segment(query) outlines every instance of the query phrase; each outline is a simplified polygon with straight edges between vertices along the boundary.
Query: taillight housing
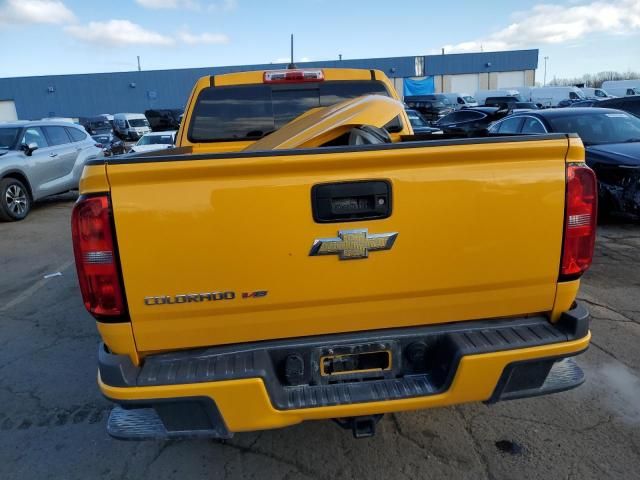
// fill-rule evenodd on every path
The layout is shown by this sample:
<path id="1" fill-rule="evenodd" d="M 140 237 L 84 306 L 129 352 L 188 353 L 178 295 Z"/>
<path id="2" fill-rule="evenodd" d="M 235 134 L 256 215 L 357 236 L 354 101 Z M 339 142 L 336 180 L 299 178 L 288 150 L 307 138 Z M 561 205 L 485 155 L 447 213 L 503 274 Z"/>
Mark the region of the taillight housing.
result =
<path id="1" fill-rule="evenodd" d="M 322 69 L 292 69 L 290 70 L 277 70 L 265 71 L 263 77 L 263 83 L 289 83 L 312 82 L 324 81 L 324 74 Z"/>
<path id="2" fill-rule="evenodd" d="M 566 171 L 566 196 L 564 236 L 560 275 L 560 280 L 570 280 L 578 278 L 590 267 L 592 260 L 596 235 L 598 190 L 594 171 L 584 164 L 568 164 Z"/>
<path id="3" fill-rule="evenodd" d="M 96 319 L 126 319 L 127 311 L 118 267 L 114 233 L 112 222 L 109 198 L 106 194 L 80 198 L 74 207 L 72 214 L 72 237 L 78 278 L 83 299 L 86 308 Z"/>

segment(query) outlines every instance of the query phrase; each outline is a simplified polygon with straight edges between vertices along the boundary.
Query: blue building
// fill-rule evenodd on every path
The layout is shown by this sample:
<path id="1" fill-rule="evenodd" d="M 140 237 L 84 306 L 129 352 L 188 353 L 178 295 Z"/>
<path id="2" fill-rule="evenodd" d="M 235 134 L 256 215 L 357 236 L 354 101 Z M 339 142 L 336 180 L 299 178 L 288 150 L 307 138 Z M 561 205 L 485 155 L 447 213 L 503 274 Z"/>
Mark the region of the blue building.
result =
<path id="1" fill-rule="evenodd" d="M 286 68 L 284 63 L 240 66 L 90 74 L 5 78 L 0 79 L 0 120 L 33 119 L 54 116 L 75 118 L 105 113 L 130 112 L 142 112 L 151 108 L 178 108 L 183 107 L 196 80 L 202 76 L 241 71 Z M 538 63 L 538 50 L 495 52 L 326 61 L 299 63 L 298 67 L 332 67 L 378 69 L 390 77 L 399 93 L 403 95 L 405 79 L 424 80 L 436 92 L 461 92 L 473 94 L 476 90 L 534 85 L 536 68 Z"/>

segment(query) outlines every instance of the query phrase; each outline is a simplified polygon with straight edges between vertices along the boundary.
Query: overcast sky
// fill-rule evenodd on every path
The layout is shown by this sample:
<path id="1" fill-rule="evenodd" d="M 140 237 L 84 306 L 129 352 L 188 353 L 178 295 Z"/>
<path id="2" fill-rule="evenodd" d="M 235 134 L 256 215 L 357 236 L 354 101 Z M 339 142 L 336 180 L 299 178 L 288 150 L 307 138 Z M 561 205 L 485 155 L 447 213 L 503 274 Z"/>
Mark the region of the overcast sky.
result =
<path id="1" fill-rule="evenodd" d="M 536 2 L 517 0 L 462 1 L 454 2 L 419 0 L 390 1 L 370 0 L 117 0 L 95 2 L 70 0 L 0 0 L 0 77 L 136 70 L 136 55 L 141 55 L 144 70 L 245 64 L 287 61 L 290 32 L 296 35 L 296 61 L 336 59 L 340 53 L 345 58 L 405 56 L 439 53 L 443 46 L 448 53 L 528 48 L 540 48 L 539 80 L 542 74 L 543 56 L 549 57 L 547 78 L 574 76 L 606 70 L 640 70 L 640 0 L 583 1 L 579 0 Z"/>

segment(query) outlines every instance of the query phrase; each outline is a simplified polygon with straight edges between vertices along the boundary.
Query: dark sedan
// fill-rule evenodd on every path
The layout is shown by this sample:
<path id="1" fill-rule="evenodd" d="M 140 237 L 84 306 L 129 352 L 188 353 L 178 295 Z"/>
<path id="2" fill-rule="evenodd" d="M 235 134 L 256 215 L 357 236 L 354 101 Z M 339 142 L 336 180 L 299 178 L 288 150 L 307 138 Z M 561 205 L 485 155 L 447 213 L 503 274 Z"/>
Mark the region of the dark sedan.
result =
<path id="1" fill-rule="evenodd" d="M 434 126 L 440 128 L 444 133 L 448 134 L 470 136 L 468 137 L 483 135 L 487 133 L 487 129 L 491 123 L 500 119 L 509 113 L 509 109 L 503 109 L 496 107 L 474 107 L 472 108 L 466 108 L 449 114 L 437 121 Z"/>
<path id="2" fill-rule="evenodd" d="M 640 118 L 640 95 L 635 95 L 631 96 L 616 98 L 612 98 L 599 101 L 598 106 L 605 108 L 612 108 L 625 111 L 634 115 Z"/>
<path id="3" fill-rule="evenodd" d="M 570 106 L 573 107 L 582 107 L 580 108 L 588 107 L 601 106 L 600 104 L 601 100 L 595 99 L 589 99 L 585 100 L 582 100 L 575 102 Z"/>
<path id="4" fill-rule="evenodd" d="M 92 137 L 96 142 L 99 147 L 103 150 L 105 156 L 109 156 L 113 155 L 124 154 L 126 151 L 124 142 L 114 135 L 110 133 L 106 134 L 93 135 Z"/>
<path id="5" fill-rule="evenodd" d="M 406 96 L 404 99 L 405 103 L 412 109 L 417 110 L 427 121 L 434 122 L 440 119 L 454 110 L 453 106 L 447 97 L 442 94 L 429 94 L 431 95 L 413 96 Z"/>
<path id="6" fill-rule="evenodd" d="M 553 109 L 516 113 L 490 126 L 489 132 L 496 134 L 578 133 L 585 147 L 587 164 L 595 171 L 599 182 L 599 190 L 600 212 L 605 213 L 621 214 L 640 219 L 640 119 L 623 111 L 603 108 L 569 108 Z"/>
<path id="7" fill-rule="evenodd" d="M 407 116 L 411 124 L 413 130 L 415 134 L 428 133 L 433 133 L 441 131 L 437 128 L 431 127 L 428 122 L 424 119 L 420 113 L 415 110 L 410 109 L 406 109 Z"/>
<path id="8" fill-rule="evenodd" d="M 80 123 L 90 135 L 104 135 L 113 133 L 112 125 L 105 116 L 98 116 L 96 117 L 87 117 L 89 118 L 81 117 L 80 119 Z"/>

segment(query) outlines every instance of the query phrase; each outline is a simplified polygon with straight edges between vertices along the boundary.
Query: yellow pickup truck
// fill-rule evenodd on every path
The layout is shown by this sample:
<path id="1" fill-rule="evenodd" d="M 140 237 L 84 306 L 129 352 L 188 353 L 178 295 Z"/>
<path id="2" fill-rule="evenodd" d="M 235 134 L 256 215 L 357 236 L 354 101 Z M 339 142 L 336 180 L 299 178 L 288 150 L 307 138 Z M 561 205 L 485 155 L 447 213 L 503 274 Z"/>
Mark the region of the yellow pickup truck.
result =
<path id="1" fill-rule="evenodd" d="M 315 69 L 235 73 L 201 78 L 193 89 L 174 150 L 103 159 L 85 167 L 79 199 L 72 214 L 72 233 L 79 281 L 86 309 L 95 317 L 100 336 L 98 384 L 103 394 L 117 404 L 108 419 L 107 431 L 116 438 L 229 437 L 235 432 L 284 427 L 307 420 L 334 419 L 357 437 L 370 436 L 383 413 L 445 406 L 468 402 L 493 402 L 558 392 L 581 385 L 585 375 L 571 358 L 589 347 L 589 313 L 576 299 L 581 276 L 591 263 L 595 233 L 597 190 L 594 174 L 585 164 L 581 139 L 571 135 L 510 136 L 456 139 L 438 135 L 414 134 L 394 89 L 382 71 Z"/>

